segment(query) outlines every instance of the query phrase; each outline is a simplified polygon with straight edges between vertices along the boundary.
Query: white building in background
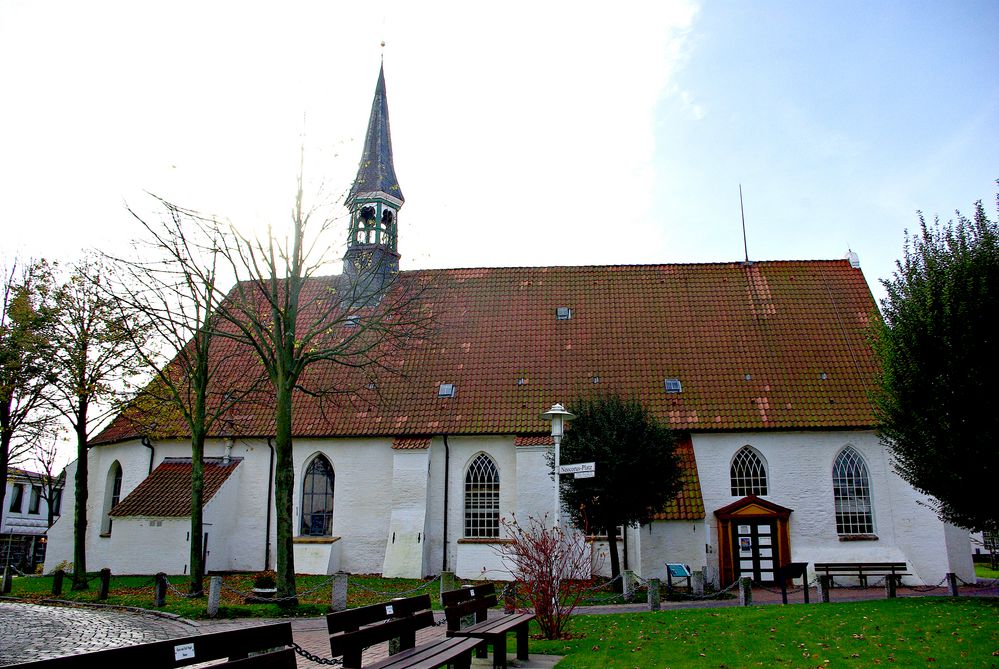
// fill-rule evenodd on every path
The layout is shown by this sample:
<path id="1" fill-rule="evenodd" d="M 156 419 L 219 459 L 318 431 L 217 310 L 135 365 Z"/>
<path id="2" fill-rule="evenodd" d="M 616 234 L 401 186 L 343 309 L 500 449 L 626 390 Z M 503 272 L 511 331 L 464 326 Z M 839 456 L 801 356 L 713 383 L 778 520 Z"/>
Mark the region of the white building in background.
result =
<path id="1" fill-rule="evenodd" d="M 877 370 L 867 339 L 869 323 L 878 313 L 856 257 L 845 260 L 748 262 L 622 266 L 472 268 L 399 272 L 385 294 L 416 284 L 428 286 L 422 304 L 434 317 L 434 333 L 391 357 L 395 368 L 372 377 L 347 367 L 321 368 L 308 380 L 316 387 L 352 389 L 334 401 L 303 393 L 295 397 L 295 566 L 302 573 L 353 572 L 418 577 L 453 569 L 462 578 L 503 578 L 501 518 L 552 515 L 555 495 L 546 456 L 553 446 L 541 413 L 551 405 L 594 393 L 613 393 L 639 400 L 680 434 L 679 452 L 684 466 L 683 491 L 649 525 L 626 529 L 622 542 L 627 565 L 641 576 L 663 578 L 666 561 L 706 568 L 711 582 L 724 586 L 743 574 L 772 583 L 776 567 L 786 562 L 905 561 L 915 583 L 937 583 L 947 571 L 974 578 L 967 532 L 940 522 L 916 492 L 893 472 L 888 454 L 872 431 L 873 414 L 867 397 Z M 123 414 L 99 436 L 90 452 L 88 564 L 122 573 L 187 572 L 190 450 L 181 430 L 169 438 L 150 438 L 140 416 Z M 265 404 L 246 403 L 207 446 L 205 523 L 207 566 L 210 571 L 251 571 L 274 567 L 273 416 Z M 360 171 L 347 200 L 351 215 L 343 274 L 378 282 L 398 271 L 398 213 L 405 201 L 394 174 L 383 73 L 379 75 Z M 72 516 L 52 528 L 47 567 L 72 556 Z M 238 349 L 217 389 L 237 386 L 256 373 L 252 352 Z M 632 244 L 626 224 L 608 221 L 608 245 Z M 335 288 L 341 278 L 312 278 L 312 291 Z M 453 233 L 475 244 L 474 207 L 467 226 Z"/>
<path id="2" fill-rule="evenodd" d="M 12 467 L 8 471 L 4 509 L 0 509 L 0 566 L 10 565 L 22 572 L 33 573 L 36 565 L 42 563 L 45 558 L 49 513 L 49 504 L 44 475 Z M 53 515 L 58 517 L 61 512 L 62 484 L 54 490 L 52 502 Z"/>

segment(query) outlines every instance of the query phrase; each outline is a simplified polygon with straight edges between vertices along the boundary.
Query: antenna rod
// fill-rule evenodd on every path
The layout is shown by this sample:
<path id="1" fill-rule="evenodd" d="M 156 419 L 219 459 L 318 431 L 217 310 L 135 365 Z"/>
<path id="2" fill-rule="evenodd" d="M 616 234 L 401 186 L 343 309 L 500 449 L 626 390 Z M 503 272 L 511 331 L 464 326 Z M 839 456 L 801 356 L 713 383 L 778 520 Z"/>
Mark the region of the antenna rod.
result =
<path id="1" fill-rule="evenodd" d="M 744 245 L 745 261 L 747 263 L 749 262 L 748 253 L 748 249 L 746 236 L 745 215 L 744 215 L 743 198 L 741 184 L 739 185 L 740 201 L 740 207 L 742 222 L 742 228 Z"/>

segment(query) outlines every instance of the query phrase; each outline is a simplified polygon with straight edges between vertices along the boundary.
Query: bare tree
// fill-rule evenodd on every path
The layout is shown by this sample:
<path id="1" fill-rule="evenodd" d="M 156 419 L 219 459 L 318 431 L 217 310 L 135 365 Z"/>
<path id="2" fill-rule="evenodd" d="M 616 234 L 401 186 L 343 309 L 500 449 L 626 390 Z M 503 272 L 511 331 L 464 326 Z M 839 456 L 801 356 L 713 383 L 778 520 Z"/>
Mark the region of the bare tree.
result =
<path id="1" fill-rule="evenodd" d="M 88 453 L 90 437 L 112 415 L 118 411 L 129 390 L 129 382 L 139 370 L 141 361 L 135 350 L 135 334 L 131 332 L 120 311 L 103 284 L 107 281 L 107 268 L 98 260 L 89 258 L 77 263 L 67 281 L 56 291 L 55 299 L 58 315 L 52 331 L 53 360 L 57 373 L 53 387 L 53 405 L 69 422 L 76 437 L 77 463 L 75 482 L 74 555 L 73 589 L 86 589 L 86 542 L 88 487 Z"/>
<path id="2" fill-rule="evenodd" d="M 0 482 L 6 482 L 9 467 L 27 454 L 42 434 L 51 427 L 53 417 L 45 402 L 52 376 L 51 354 L 49 336 L 53 318 L 52 299 L 52 268 L 43 260 L 26 262 L 22 267 L 15 262 L 3 275 L 2 300 L 0 315 Z M 0 484 L 0 509 L 5 502 L 6 486 Z"/>
<path id="3" fill-rule="evenodd" d="M 429 333 L 431 311 L 422 298 L 428 287 L 383 265 L 378 256 L 372 257 L 370 265 L 355 273 L 344 272 L 337 281 L 316 279 L 317 272 L 330 259 L 319 246 L 335 221 L 303 206 L 302 174 L 300 170 L 295 203 L 291 213 L 291 236 L 278 241 L 271 232 L 266 239 L 252 239 L 229 230 L 223 252 L 237 276 L 244 276 L 217 311 L 231 326 L 225 335 L 251 348 L 260 362 L 273 390 L 276 463 L 274 497 L 277 516 L 277 584 L 280 596 L 293 598 L 296 594 L 293 546 L 293 516 L 294 476 L 292 456 L 293 406 L 297 392 L 324 397 L 354 389 L 328 386 L 329 374 L 306 374 L 311 367 L 340 367 L 381 372 L 394 369 L 393 354 Z"/>
<path id="4" fill-rule="evenodd" d="M 252 370 L 241 369 L 238 377 L 232 373 L 233 359 L 239 352 L 216 345 L 218 319 L 214 311 L 224 296 L 218 285 L 219 244 L 217 227 L 199 215 L 157 198 L 167 214 L 159 223 L 151 223 L 129 209 L 145 229 L 147 240 L 141 243 L 140 260 L 114 259 L 118 279 L 113 287 L 121 313 L 123 326 L 136 354 L 153 375 L 153 382 L 146 386 L 131 406 L 142 408 L 132 413 L 145 434 L 190 435 L 192 452 L 190 562 L 190 593 L 203 594 L 205 568 L 203 552 L 204 458 L 206 436 L 238 430 L 232 409 L 254 392 L 260 378 L 252 376 Z M 150 338 L 158 342 L 156 348 L 149 346 Z"/>
<path id="5" fill-rule="evenodd" d="M 58 471 L 59 454 L 58 439 L 56 435 L 51 435 L 37 440 L 31 453 L 32 471 L 27 470 L 23 472 L 33 486 L 37 486 L 40 490 L 40 498 L 46 502 L 47 510 L 47 525 L 50 529 L 55 522 L 55 518 L 61 511 L 61 498 L 65 480 L 65 469 Z"/>

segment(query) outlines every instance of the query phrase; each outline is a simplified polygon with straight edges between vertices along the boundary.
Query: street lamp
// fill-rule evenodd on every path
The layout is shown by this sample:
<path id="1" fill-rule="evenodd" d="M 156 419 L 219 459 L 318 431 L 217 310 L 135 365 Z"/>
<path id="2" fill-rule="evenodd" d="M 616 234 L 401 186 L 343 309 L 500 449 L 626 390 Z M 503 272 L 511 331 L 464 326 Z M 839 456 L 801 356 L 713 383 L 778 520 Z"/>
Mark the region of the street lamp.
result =
<path id="1" fill-rule="evenodd" d="M 551 433 L 554 443 L 555 490 L 555 527 L 561 526 L 560 477 L 559 471 L 560 463 L 560 445 L 564 432 L 565 423 L 577 417 L 567 410 L 560 403 L 556 403 L 546 412 L 542 414 L 543 418 L 551 422 Z"/>

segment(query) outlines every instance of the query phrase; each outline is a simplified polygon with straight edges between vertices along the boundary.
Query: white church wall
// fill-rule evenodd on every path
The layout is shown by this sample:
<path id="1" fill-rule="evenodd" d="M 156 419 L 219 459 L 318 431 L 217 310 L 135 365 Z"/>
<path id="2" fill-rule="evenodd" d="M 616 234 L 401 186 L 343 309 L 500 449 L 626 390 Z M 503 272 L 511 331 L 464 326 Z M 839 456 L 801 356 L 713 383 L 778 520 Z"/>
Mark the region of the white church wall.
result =
<path id="1" fill-rule="evenodd" d="M 918 504 L 919 495 L 891 471 L 888 458 L 876 435 L 869 431 L 817 431 L 811 432 L 738 433 L 712 433 L 692 435 L 708 526 L 706 542 L 712 546 L 708 568 L 717 573 L 717 523 L 712 512 L 740 498 L 730 494 L 730 466 L 732 458 L 741 447 L 748 444 L 757 450 L 766 460 L 769 488 L 765 499 L 793 510 L 789 523 L 791 560 L 810 562 L 908 561 L 916 571 L 916 581 L 937 581 L 947 569 L 948 558 L 941 523 Z M 849 444 L 862 456 L 868 468 L 876 539 L 845 541 L 837 534 L 832 484 L 832 468 L 836 456 Z"/>
<path id="2" fill-rule="evenodd" d="M 245 458 L 234 470 L 212 498 L 204 505 L 203 516 L 204 533 L 207 537 L 204 547 L 207 553 L 205 568 L 207 572 L 236 570 L 235 565 L 245 561 L 247 557 L 237 552 L 245 549 L 243 539 L 237 529 L 240 512 L 240 496 L 245 486 L 243 482 L 243 474 L 251 468 Z M 189 518 L 184 518 L 184 523 L 189 529 L 190 525 Z M 260 540 L 252 545 L 259 548 Z"/>
<path id="3" fill-rule="evenodd" d="M 389 489 L 393 467 L 392 438 L 351 439 L 296 439 L 294 457 L 295 485 L 293 516 L 296 536 L 300 534 L 302 494 L 302 480 L 307 464 L 316 453 L 323 453 L 331 462 L 335 475 L 333 535 L 340 537 L 341 569 L 353 573 L 379 573 L 383 567 L 392 506 L 392 495 Z"/>
<path id="4" fill-rule="evenodd" d="M 553 447 L 547 446 L 525 446 L 515 448 L 517 504 L 514 509 L 517 520 L 525 525 L 532 517 L 539 519 L 547 517 L 547 525 L 552 523 L 552 511 L 555 505 L 555 485 L 550 473 L 551 469 L 547 458 Z"/>
<path id="5" fill-rule="evenodd" d="M 144 518 L 131 517 L 114 519 L 111 536 L 106 541 L 114 555 L 114 563 L 110 566 L 114 574 L 150 574 L 162 571 L 169 575 L 180 575 L 188 573 L 190 519 L 186 518 Z M 88 554 L 88 569 L 93 561 Z"/>
<path id="6" fill-rule="evenodd" d="M 452 551 L 449 561 L 458 577 L 472 579 L 487 578 L 500 580 L 509 577 L 508 571 L 503 565 L 498 543 L 464 537 L 464 480 L 468 468 L 477 454 L 483 451 L 495 460 L 500 475 L 500 516 L 508 518 L 517 507 L 518 482 L 517 457 L 512 437 L 492 436 L 486 437 L 457 436 L 449 438 L 451 456 L 449 490 L 448 536 Z"/>
<path id="7" fill-rule="evenodd" d="M 658 578 L 666 582 L 666 562 L 687 564 L 693 572 L 707 566 L 705 551 L 706 538 L 705 523 L 701 521 L 658 521 L 637 528 L 629 528 L 629 538 L 634 538 L 635 546 L 632 550 L 630 563 L 637 574 L 643 578 Z"/>
<path id="8" fill-rule="evenodd" d="M 444 526 L 444 487 L 446 451 L 442 436 L 432 440 L 429 452 L 429 479 L 426 491 L 426 506 L 425 531 L 426 539 L 423 543 L 424 551 L 424 576 L 437 574 L 444 569 L 445 534 L 443 530 Z"/>
<path id="9" fill-rule="evenodd" d="M 391 487 L 384 493 L 392 498 L 390 524 L 384 550 L 383 576 L 393 578 L 421 578 L 424 574 L 424 543 L 426 536 L 427 491 L 429 478 L 430 449 L 406 449 L 393 451 Z"/>

